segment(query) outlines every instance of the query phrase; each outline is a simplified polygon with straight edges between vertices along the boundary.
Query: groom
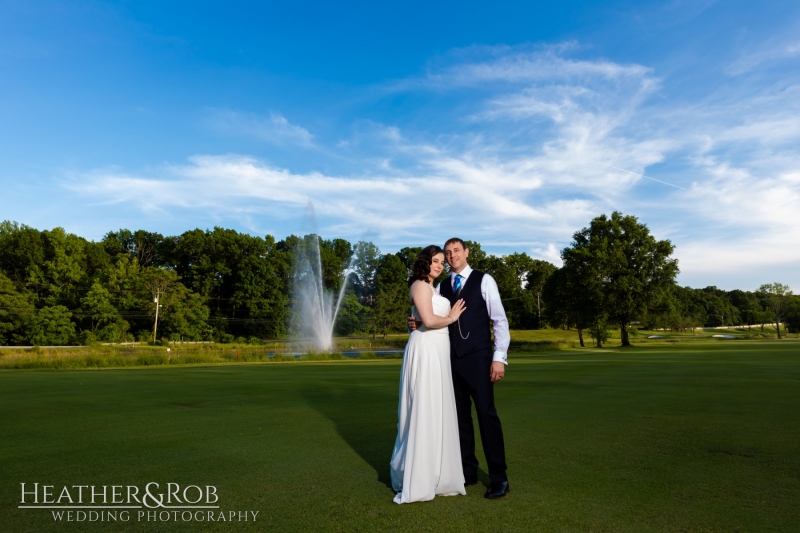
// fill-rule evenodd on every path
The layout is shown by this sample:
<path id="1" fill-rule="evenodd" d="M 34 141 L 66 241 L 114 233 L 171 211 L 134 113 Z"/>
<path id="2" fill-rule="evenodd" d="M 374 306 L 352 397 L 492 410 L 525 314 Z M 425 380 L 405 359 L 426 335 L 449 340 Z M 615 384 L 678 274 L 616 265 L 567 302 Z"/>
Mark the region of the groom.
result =
<path id="1" fill-rule="evenodd" d="M 474 400 L 481 438 L 488 467 L 491 483 L 484 497 L 491 499 L 504 497 L 509 490 L 506 468 L 502 428 L 494 403 L 493 385 L 504 377 L 510 336 L 506 317 L 495 280 L 488 274 L 472 269 L 467 262 L 469 250 L 461 238 L 451 238 L 445 244 L 445 255 L 451 270 L 450 276 L 437 287 L 439 294 L 449 300 L 452 306 L 459 299 L 464 299 L 466 310 L 458 321 L 449 326 L 452 374 L 458 422 L 463 471 L 466 485 L 477 484 L 478 461 L 475 452 L 475 439 L 471 407 Z M 416 322 L 410 316 L 409 329 L 416 329 Z M 490 321 L 494 332 L 494 348 L 491 341 Z"/>

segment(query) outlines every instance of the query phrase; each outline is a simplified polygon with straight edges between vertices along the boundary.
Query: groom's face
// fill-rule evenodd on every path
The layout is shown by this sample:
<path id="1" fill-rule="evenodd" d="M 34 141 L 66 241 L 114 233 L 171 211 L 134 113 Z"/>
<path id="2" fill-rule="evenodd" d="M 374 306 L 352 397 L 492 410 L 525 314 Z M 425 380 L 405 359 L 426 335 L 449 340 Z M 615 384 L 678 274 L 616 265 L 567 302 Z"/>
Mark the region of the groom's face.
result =
<path id="1" fill-rule="evenodd" d="M 469 253 L 469 249 L 465 248 L 457 241 L 446 246 L 445 253 L 447 261 L 453 271 L 459 273 L 466 266 Z"/>

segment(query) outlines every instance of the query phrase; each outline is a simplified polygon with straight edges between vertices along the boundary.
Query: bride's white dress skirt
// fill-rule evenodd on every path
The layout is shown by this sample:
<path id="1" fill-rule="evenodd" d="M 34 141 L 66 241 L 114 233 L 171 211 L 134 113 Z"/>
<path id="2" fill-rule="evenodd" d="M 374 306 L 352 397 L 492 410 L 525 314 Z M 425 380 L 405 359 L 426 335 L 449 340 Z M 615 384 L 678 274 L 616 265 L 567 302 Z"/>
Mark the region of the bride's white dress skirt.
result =
<path id="1" fill-rule="evenodd" d="M 449 496 L 466 494 L 462 469 L 457 420 L 451 371 L 448 329 L 427 330 L 423 327 L 411 333 L 405 351 L 401 370 L 398 433 L 391 461 L 391 481 L 396 494 L 394 502 L 398 504 L 432 500 L 436 495 Z M 433 295 L 434 313 L 445 317 L 450 309 L 449 300 L 438 295 Z"/>

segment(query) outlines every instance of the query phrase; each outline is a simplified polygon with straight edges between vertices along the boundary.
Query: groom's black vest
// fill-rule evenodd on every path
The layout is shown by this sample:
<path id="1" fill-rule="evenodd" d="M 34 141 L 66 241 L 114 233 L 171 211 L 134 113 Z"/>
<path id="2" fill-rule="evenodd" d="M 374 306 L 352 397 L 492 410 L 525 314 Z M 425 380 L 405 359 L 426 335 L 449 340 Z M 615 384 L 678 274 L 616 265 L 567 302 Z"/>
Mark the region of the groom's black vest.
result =
<path id="1" fill-rule="evenodd" d="M 485 274 L 473 269 L 457 296 L 454 292 L 452 286 L 452 279 L 449 275 L 442 283 L 440 289 L 440 295 L 448 299 L 452 306 L 459 299 L 464 299 L 466 310 L 461 315 L 459 320 L 449 326 L 451 345 L 451 351 L 459 358 L 479 350 L 492 350 L 492 345 L 490 327 L 490 319 L 487 309 L 486 302 L 481 293 L 482 280 Z"/>

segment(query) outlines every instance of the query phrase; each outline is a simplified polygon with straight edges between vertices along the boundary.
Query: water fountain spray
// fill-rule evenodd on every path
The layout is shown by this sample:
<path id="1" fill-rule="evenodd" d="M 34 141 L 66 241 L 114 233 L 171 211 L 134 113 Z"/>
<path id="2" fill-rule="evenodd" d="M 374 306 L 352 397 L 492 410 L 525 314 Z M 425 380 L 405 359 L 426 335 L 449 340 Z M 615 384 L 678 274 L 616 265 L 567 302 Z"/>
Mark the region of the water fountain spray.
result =
<path id="1" fill-rule="evenodd" d="M 295 252 L 294 283 L 294 299 L 301 332 L 304 337 L 312 339 L 319 351 L 331 351 L 333 344 L 333 330 L 340 306 L 346 290 L 348 277 L 352 269 L 355 253 L 352 257 L 344 273 L 344 278 L 335 301 L 332 292 L 324 288 L 320 244 L 313 204 L 309 201 L 306 211 L 314 232 L 309 237 L 298 243 Z"/>

